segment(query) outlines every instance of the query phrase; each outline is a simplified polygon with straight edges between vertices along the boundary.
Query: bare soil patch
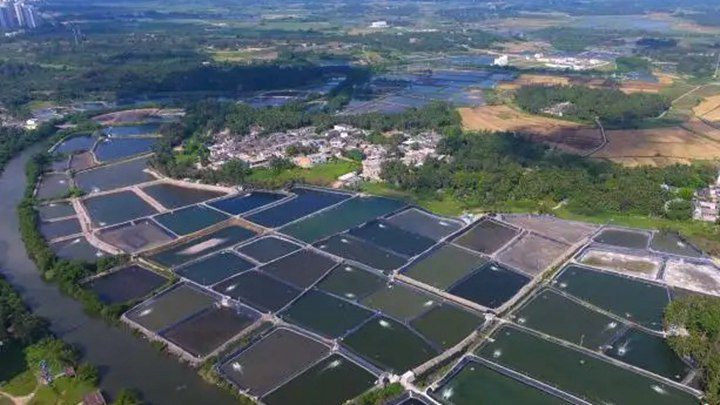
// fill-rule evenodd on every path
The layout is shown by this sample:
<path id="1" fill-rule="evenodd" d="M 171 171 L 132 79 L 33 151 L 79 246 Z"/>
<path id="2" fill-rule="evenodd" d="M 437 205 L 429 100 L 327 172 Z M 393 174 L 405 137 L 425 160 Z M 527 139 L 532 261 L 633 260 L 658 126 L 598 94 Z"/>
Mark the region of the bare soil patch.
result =
<path id="1" fill-rule="evenodd" d="M 677 163 L 689 163 L 693 160 L 707 160 L 720 158 L 720 144 L 708 136 L 695 133 L 681 127 L 632 130 L 610 130 L 605 132 L 609 143 L 591 156 L 598 158 L 603 158 L 630 166 L 646 165 L 659 166 Z"/>
<path id="2" fill-rule="evenodd" d="M 568 121 L 528 114 L 508 106 L 484 106 L 473 108 L 463 108 L 459 109 L 465 129 L 475 131 L 498 132 L 514 132 L 528 135 L 532 140 L 547 143 L 569 152 L 578 153 L 588 152 L 602 144 L 602 138 L 600 131 L 596 128 Z"/>
<path id="3" fill-rule="evenodd" d="M 693 108 L 693 111 L 696 116 L 704 119 L 710 121 L 720 121 L 720 95 L 716 95 L 705 98 L 700 104 Z"/>

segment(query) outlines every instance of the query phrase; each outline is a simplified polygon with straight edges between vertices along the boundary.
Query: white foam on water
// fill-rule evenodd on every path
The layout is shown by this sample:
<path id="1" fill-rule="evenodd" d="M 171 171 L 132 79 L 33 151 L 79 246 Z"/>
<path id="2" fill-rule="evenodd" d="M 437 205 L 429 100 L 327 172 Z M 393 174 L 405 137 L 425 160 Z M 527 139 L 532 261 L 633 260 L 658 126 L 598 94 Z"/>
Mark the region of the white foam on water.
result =
<path id="1" fill-rule="evenodd" d="M 348 272 L 354 272 L 354 269 L 352 267 L 348 266 L 344 267 L 344 270 Z"/>
<path id="2" fill-rule="evenodd" d="M 69 244 L 73 245 L 81 242 L 82 238 L 78 238 L 74 240 Z"/>
<path id="3" fill-rule="evenodd" d="M 379 325 L 384 328 L 391 328 L 391 324 L 387 321 L 382 319 L 380 320 L 379 321 Z"/>
<path id="4" fill-rule="evenodd" d="M 451 398 L 453 396 L 454 392 L 453 388 L 451 387 L 443 390 L 442 394 L 442 398 L 445 400 L 447 400 Z"/>
<path id="5" fill-rule="evenodd" d="M 434 301 L 433 300 L 430 300 L 426 301 L 423 305 L 423 307 L 429 307 L 433 305 L 434 303 Z"/>
<path id="6" fill-rule="evenodd" d="M 611 321 L 611 322 L 607 324 L 605 329 L 608 330 L 615 329 L 618 325 L 619 324 L 615 321 Z"/>
<path id="7" fill-rule="evenodd" d="M 344 238 L 341 238 L 341 242 L 347 244 L 351 243 L 350 242 L 350 241 Z"/>
<path id="8" fill-rule="evenodd" d="M 151 307 L 140 312 L 139 315 L 140 317 L 144 317 L 152 313 L 153 311 L 153 309 Z"/>
<path id="9" fill-rule="evenodd" d="M 226 292 L 230 292 L 237 288 L 238 284 L 233 284 L 229 286 L 225 289 Z"/>
<path id="10" fill-rule="evenodd" d="M 105 226 L 108 225 L 104 222 L 100 222 L 100 226 Z"/>
<path id="11" fill-rule="evenodd" d="M 334 369 L 342 365 L 342 363 L 343 363 L 341 359 L 336 359 L 327 365 L 323 370 L 324 371 Z"/>
<path id="12" fill-rule="evenodd" d="M 653 384 L 651 387 L 652 390 L 659 394 L 666 395 L 667 393 L 667 391 L 662 387 L 658 385 Z"/>
<path id="13" fill-rule="evenodd" d="M 378 227 L 382 229 L 388 228 L 387 227 L 387 226 L 381 223 L 377 225 L 379 226 Z"/>
<path id="14" fill-rule="evenodd" d="M 439 223 L 438 221 L 439 225 L 446 227 L 451 225 L 450 224 L 444 221 L 439 221 Z"/>
<path id="15" fill-rule="evenodd" d="M 502 353 L 503 352 L 499 349 L 496 349 L 493 353 L 493 357 L 496 358 L 497 358 L 501 357 Z"/>
<path id="16" fill-rule="evenodd" d="M 493 265 L 491 265 L 490 268 L 490 270 L 495 271 L 499 271 L 499 268 L 497 266 Z"/>
<path id="17" fill-rule="evenodd" d="M 521 318 L 523 317 L 519 318 L 517 319 L 519 320 L 517 320 L 519 324 L 525 324 L 526 322 L 526 318 Z"/>
<path id="18" fill-rule="evenodd" d="M 568 284 L 565 282 L 563 282 L 559 284 L 560 288 L 564 288 L 562 289 L 566 288 Z"/>
<path id="19" fill-rule="evenodd" d="M 234 371 L 241 374 L 243 373 L 243 368 L 241 364 L 237 362 L 233 362 L 231 366 L 232 366 L 233 371 Z"/>
<path id="20" fill-rule="evenodd" d="M 583 365 L 585 364 L 585 360 L 583 359 L 582 358 L 579 362 L 579 364 Z"/>
<path id="21" fill-rule="evenodd" d="M 352 293 L 348 293 L 344 294 L 345 297 L 351 299 L 357 298 L 356 297 L 356 295 Z"/>
<path id="22" fill-rule="evenodd" d="M 629 347 L 629 341 L 627 341 L 618 346 L 617 350 L 617 354 L 622 357 L 629 351 L 628 345 Z"/>

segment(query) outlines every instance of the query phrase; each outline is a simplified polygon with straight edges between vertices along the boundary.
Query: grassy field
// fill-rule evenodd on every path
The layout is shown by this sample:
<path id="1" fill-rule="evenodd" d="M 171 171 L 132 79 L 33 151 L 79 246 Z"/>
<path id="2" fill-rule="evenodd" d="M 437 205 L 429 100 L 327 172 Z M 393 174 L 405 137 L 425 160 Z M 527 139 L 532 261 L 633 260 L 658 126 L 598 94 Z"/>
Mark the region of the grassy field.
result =
<path id="1" fill-rule="evenodd" d="M 361 166 L 361 162 L 341 160 L 334 160 L 309 169 L 305 169 L 297 167 L 285 170 L 279 172 L 273 169 L 254 169 L 248 180 L 251 184 L 282 185 L 293 181 L 298 182 L 321 186 L 328 186 L 333 184 L 339 176 L 360 170 Z"/>

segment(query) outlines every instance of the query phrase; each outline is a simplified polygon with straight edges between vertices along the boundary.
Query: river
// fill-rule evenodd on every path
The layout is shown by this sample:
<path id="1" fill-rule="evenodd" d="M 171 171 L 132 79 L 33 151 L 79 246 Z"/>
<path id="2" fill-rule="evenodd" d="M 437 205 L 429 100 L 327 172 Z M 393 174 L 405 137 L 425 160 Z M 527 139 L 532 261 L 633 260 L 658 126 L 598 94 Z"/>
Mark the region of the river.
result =
<path id="1" fill-rule="evenodd" d="M 0 271 L 21 294 L 34 313 L 48 320 L 54 334 L 80 349 L 83 354 L 83 360 L 98 367 L 101 375 L 101 388 L 112 397 L 122 388 L 138 389 L 147 403 L 158 404 L 230 404 L 235 402 L 232 396 L 203 381 L 194 370 L 183 365 L 175 358 L 161 353 L 147 342 L 135 336 L 128 330 L 108 325 L 105 321 L 91 317 L 85 313 L 80 303 L 60 293 L 56 286 L 43 281 L 35 265 L 27 256 L 19 231 L 16 207 L 22 200 L 26 185 L 25 166 L 30 157 L 43 148 L 39 144 L 11 160 L 0 177 Z"/>

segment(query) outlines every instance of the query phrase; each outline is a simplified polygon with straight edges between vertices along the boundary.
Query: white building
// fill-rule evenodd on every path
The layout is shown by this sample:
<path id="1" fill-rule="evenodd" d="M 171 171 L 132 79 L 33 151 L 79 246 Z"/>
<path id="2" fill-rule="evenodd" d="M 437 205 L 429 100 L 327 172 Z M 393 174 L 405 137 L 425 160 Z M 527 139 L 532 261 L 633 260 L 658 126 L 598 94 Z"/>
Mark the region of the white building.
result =
<path id="1" fill-rule="evenodd" d="M 377 29 L 381 29 L 388 28 L 389 25 L 388 25 L 387 21 L 381 20 L 379 21 L 375 21 L 370 24 L 370 28 Z"/>

